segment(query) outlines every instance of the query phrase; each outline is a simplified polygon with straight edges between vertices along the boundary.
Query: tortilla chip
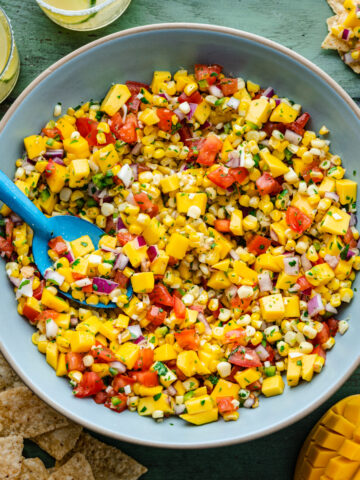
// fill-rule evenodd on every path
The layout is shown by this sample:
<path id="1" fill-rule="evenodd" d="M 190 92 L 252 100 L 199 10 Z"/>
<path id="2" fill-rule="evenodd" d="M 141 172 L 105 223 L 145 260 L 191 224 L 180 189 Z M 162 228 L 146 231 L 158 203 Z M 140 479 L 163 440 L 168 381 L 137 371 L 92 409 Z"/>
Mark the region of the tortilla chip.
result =
<path id="1" fill-rule="evenodd" d="M 324 40 L 321 46 L 325 49 L 331 49 L 343 52 L 347 52 L 349 50 L 349 46 L 344 40 L 340 39 L 331 33 L 330 32 Z"/>
<path id="2" fill-rule="evenodd" d="M 82 430 L 81 426 L 74 424 L 69 425 L 38 436 L 31 439 L 34 442 L 41 448 L 50 455 L 57 460 L 61 460 L 66 454 L 74 448 Z"/>
<path id="3" fill-rule="evenodd" d="M 341 0 L 327 0 L 327 2 L 332 10 L 337 14 L 343 13 L 345 10 L 344 6 L 343 5 L 343 1 Z"/>
<path id="4" fill-rule="evenodd" d="M 5 480 L 16 479 L 21 471 L 22 459 L 23 443 L 23 439 L 20 435 L 16 435 L 0 438 L 0 479 Z"/>
<path id="5" fill-rule="evenodd" d="M 136 480 L 142 475 L 147 472 L 147 468 L 116 448 L 108 445 L 83 432 L 80 437 L 73 451 L 83 453 L 89 462 L 96 480 Z"/>
<path id="6" fill-rule="evenodd" d="M 17 480 L 47 480 L 49 475 L 43 463 L 40 458 L 25 458 L 22 464 L 21 473 Z"/>
<path id="7" fill-rule="evenodd" d="M 32 393 L 27 387 L 23 386 L 0 392 L 0 436 L 15 434 L 21 435 L 26 438 L 34 437 L 61 427 L 68 425 L 66 418 L 59 414 L 49 407 Z"/>
<path id="8" fill-rule="evenodd" d="M 17 386 L 23 385 L 22 381 L 20 379 L 12 369 L 1 353 L 0 354 L 0 391 L 2 391 L 12 387 Z"/>
<path id="9" fill-rule="evenodd" d="M 356 73 L 359 74 L 360 72 L 360 64 L 359 62 L 355 62 L 357 63 L 345 64 L 349 67 Z M 343 56 L 344 55 L 339 52 L 339 54 L 342 60 L 344 60 Z"/>
<path id="10" fill-rule="evenodd" d="M 86 459 L 85 456 L 80 453 L 76 453 L 70 460 L 50 475 L 49 480 L 94 480 L 94 478 L 90 465 Z"/>

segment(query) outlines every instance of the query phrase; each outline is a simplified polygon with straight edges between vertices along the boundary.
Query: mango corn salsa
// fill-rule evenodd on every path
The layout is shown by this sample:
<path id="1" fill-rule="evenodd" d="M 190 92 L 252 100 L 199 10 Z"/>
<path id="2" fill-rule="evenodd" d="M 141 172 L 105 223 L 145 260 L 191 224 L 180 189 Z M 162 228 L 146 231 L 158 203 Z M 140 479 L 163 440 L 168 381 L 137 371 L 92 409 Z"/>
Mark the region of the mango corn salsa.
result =
<path id="1" fill-rule="evenodd" d="M 341 158 L 333 152 L 324 127 L 320 133 L 307 129 L 311 115 L 288 99 L 249 81 L 224 75 L 221 65 L 195 65 L 194 72 L 185 70 L 176 72 L 156 71 L 148 84 L 130 81 L 112 86 L 101 103 L 93 100 L 68 110 L 56 121 L 50 119 L 41 132 L 32 132 L 24 139 L 25 155 L 16 161 L 15 183 L 45 215 L 77 215 L 105 231 L 97 246 L 88 236 L 50 239 L 48 253 L 53 265 L 42 278 L 33 262 L 31 247 L 33 232 L 4 205 L 2 209 L 0 248 L 18 303 L 18 311 L 37 329 L 31 338 L 57 376 L 67 377 L 76 398 L 90 397 L 116 413 L 127 409 L 160 422 L 172 414 L 196 426 L 222 419 L 236 422 L 241 408 L 258 408 L 260 398 L 281 395 L 286 388 L 310 381 L 324 368 L 328 351 L 334 346 L 337 333 L 345 334 L 349 322 L 336 319 L 339 306 L 352 300 L 355 272 L 360 266 L 356 220 L 356 182 L 346 177 Z M 97 307 L 111 303 L 115 307 L 105 310 Z M 70 292 L 74 303 L 62 295 Z"/>

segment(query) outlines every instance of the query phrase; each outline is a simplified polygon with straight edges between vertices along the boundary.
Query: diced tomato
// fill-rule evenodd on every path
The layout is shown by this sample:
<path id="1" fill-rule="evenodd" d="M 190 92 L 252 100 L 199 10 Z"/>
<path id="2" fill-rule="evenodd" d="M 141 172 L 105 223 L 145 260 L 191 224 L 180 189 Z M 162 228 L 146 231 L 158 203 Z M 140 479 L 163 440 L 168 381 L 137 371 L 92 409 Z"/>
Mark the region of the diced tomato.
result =
<path id="1" fill-rule="evenodd" d="M 167 306 L 169 307 L 173 307 L 174 303 L 173 297 L 171 295 L 165 285 L 164 285 L 160 283 L 156 285 L 155 286 L 153 290 L 150 294 L 149 294 L 151 302 L 154 303 Z"/>
<path id="2" fill-rule="evenodd" d="M 94 395 L 106 388 L 100 376 L 95 372 L 84 372 L 81 382 L 78 385 L 74 390 L 75 397 L 82 398 Z"/>
<path id="3" fill-rule="evenodd" d="M 92 348 L 91 349 L 89 353 L 94 357 L 95 364 L 96 363 L 108 363 L 112 362 L 117 361 L 117 359 L 114 354 L 109 348 L 105 347 L 99 342 L 97 342 L 96 346 Z"/>
<path id="4" fill-rule="evenodd" d="M 313 285 L 309 283 L 306 277 L 304 276 L 302 276 L 298 278 L 296 283 L 300 286 L 300 291 L 303 291 L 308 289 L 312 289 L 313 287 Z"/>
<path id="5" fill-rule="evenodd" d="M 315 161 L 317 162 L 313 162 L 309 165 L 302 171 L 302 175 L 305 181 L 309 183 L 311 179 L 314 183 L 319 183 L 322 181 L 323 177 L 323 173 L 319 167 L 319 162 Z M 320 174 L 322 175 L 316 175 L 316 173 Z"/>
<path id="6" fill-rule="evenodd" d="M 180 298 L 177 298 L 179 297 L 175 295 L 173 296 L 174 306 L 174 312 L 176 317 L 180 319 L 185 319 L 186 315 L 186 308 L 184 304 Z"/>
<path id="7" fill-rule="evenodd" d="M 235 181 L 235 179 L 230 170 L 226 167 L 221 166 L 214 170 L 212 171 L 207 174 L 208 179 L 221 188 L 226 189 L 230 187 Z"/>
<path id="8" fill-rule="evenodd" d="M 246 387 L 248 390 L 253 391 L 260 391 L 262 387 L 261 383 L 258 381 L 256 381 Z"/>
<path id="9" fill-rule="evenodd" d="M 305 132 L 304 128 L 306 125 L 310 118 L 310 114 L 306 112 L 305 112 L 293 122 L 288 124 L 285 124 L 286 128 L 291 130 L 297 134 L 303 136 Z"/>
<path id="10" fill-rule="evenodd" d="M 220 232 L 227 233 L 225 232 L 230 232 L 230 220 L 228 219 L 217 219 L 216 221 L 215 219 L 214 225 L 215 229 Z"/>
<path id="11" fill-rule="evenodd" d="M 160 120 L 157 125 L 160 129 L 166 132 L 171 132 L 173 127 L 172 118 L 175 115 L 174 112 L 166 108 L 158 108 L 156 112 Z"/>
<path id="12" fill-rule="evenodd" d="M 354 238 L 353 233 L 351 229 L 351 227 L 349 227 L 346 233 L 343 237 L 345 245 L 349 244 L 349 247 L 352 248 L 356 248 L 357 246 L 357 242 Z"/>
<path id="13" fill-rule="evenodd" d="M 222 147 L 222 142 L 219 138 L 212 134 L 207 137 L 199 149 L 199 153 L 196 161 L 201 165 L 212 166 L 215 161 L 217 154 L 221 151 Z"/>
<path id="14" fill-rule="evenodd" d="M 149 370 L 154 361 L 154 353 L 152 349 L 150 348 L 142 348 L 144 349 L 140 349 L 138 357 L 133 367 L 133 370 Z"/>
<path id="15" fill-rule="evenodd" d="M 230 96 L 231 96 L 239 90 L 238 86 L 238 82 L 237 79 L 229 78 L 222 78 L 220 82 L 220 87 L 225 97 Z"/>
<path id="16" fill-rule="evenodd" d="M 273 348 L 269 345 L 266 345 L 265 349 L 266 349 L 269 355 L 269 358 L 268 356 L 267 361 L 271 362 L 271 364 L 274 360 L 275 356 L 275 352 Z"/>
<path id="17" fill-rule="evenodd" d="M 149 371 L 143 371 L 129 372 L 129 375 L 135 380 L 141 384 L 147 387 L 155 387 L 159 385 L 159 381 L 157 372 L 148 370 Z"/>
<path id="18" fill-rule="evenodd" d="M 199 312 L 200 313 L 204 313 L 205 307 L 201 305 L 193 305 L 189 307 L 190 310 L 194 310 Z"/>
<path id="19" fill-rule="evenodd" d="M 60 256 L 64 255 L 67 251 L 68 250 L 67 246 L 65 242 L 61 236 L 58 236 L 53 238 L 48 242 L 48 246 Z"/>
<path id="20" fill-rule="evenodd" d="M 87 275 L 77 272 L 72 271 L 72 276 L 75 281 L 82 279 L 87 277 Z"/>
<path id="21" fill-rule="evenodd" d="M 66 354 L 66 363 L 67 371 L 69 372 L 75 370 L 82 372 L 85 371 L 85 367 L 83 363 L 83 355 L 79 353 L 69 352 L 67 353 Z"/>
<path id="22" fill-rule="evenodd" d="M 117 239 L 120 245 L 120 246 L 124 246 L 127 243 L 135 239 L 136 237 L 136 236 L 126 231 L 121 231 L 117 233 Z"/>
<path id="23" fill-rule="evenodd" d="M 330 330 L 328 325 L 324 322 L 322 324 L 322 330 L 319 332 L 318 333 L 314 339 L 314 344 L 317 345 L 317 344 L 321 345 L 327 341 L 330 337 Z"/>
<path id="24" fill-rule="evenodd" d="M 169 256 L 168 265 L 170 266 L 174 266 L 178 264 L 180 260 L 172 256 Z"/>
<path id="25" fill-rule="evenodd" d="M 277 193 L 281 190 L 281 186 L 274 178 L 269 172 L 264 172 L 256 181 L 256 186 L 260 194 L 260 195 L 273 194 Z"/>
<path id="26" fill-rule="evenodd" d="M 219 413 L 222 413 L 231 412 L 235 410 L 235 408 L 232 402 L 235 398 L 232 396 L 225 396 L 221 397 L 216 397 L 216 402 L 218 407 Z"/>
<path id="27" fill-rule="evenodd" d="M 108 397 L 108 394 L 104 391 L 100 391 L 95 395 L 93 399 L 94 399 L 95 403 L 100 404 L 104 404 L 106 401 Z"/>
<path id="28" fill-rule="evenodd" d="M 248 170 L 244 167 L 238 167 L 236 168 L 231 168 L 230 171 L 231 174 L 237 183 L 242 184 L 249 174 Z"/>
<path id="29" fill-rule="evenodd" d="M 267 134 L 270 138 L 274 130 L 277 130 L 284 134 L 286 130 L 285 124 L 281 123 L 267 122 L 263 125 L 262 130 L 264 130 Z"/>
<path id="30" fill-rule="evenodd" d="M 44 133 L 44 135 L 50 138 L 57 138 L 62 139 L 62 135 L 60 130 L 56 127 L 52 128 L 44 128 L 42 129 L 42 133 Z"/>
<path id="31" fill-rule="evenodd" d="M 235 349 L 231 354 L 228 360 L 231 363 L 238 366 L 247 368 L 256 367 L 260 367 L 262 364 L 259 357 L 255 351 L 249 348 L 241 346 Z"/>
<path id="32" fill-rule="evenodd" d="M 187 125 L 183 125 L 178 131 L 181 141 L 187 146 L 191 146 L 192 141 L 190 140 L 193 136 L 191 133 L 190 129 Z"/>
<path id="33" fill-rule="evenodd" d="M 192 329 L 185 329 L 180 332 L 176 332 L 175 335 L 176 340 L 181 348 L 185 350 L 198 350 L 200 342 L 199 336 L 196 332 L 194 328 L 190 328 Z"/>
<path id="34" fill-rule="evenodd" d="M 149 86 L 143 83 L 139 82 L 131 81 L 127 81 L 126 84 L 130 90 L 131 96 L 129 100 L 127 102 L 128 109 L 132 112 L 137 113 L 141 104 L 141 101 L 137 96 L 140 92 L 142 88 L 149 90 Z"/>
<path id="35" fill-rule="evenodd" d="M 323 358 L 325 361 L 326 359 L 326 351 L 319 345 L 318 345 L 313 349 L 312 354 L 316 354 Z"/>
<path id="36" fill-rule="evenodd" d="M 234 308 L 238 308 L 244 311 L 250 306 L 252 299 L 253 298 L 240 298 L 237 296 L 231 299 L 231 307 Z"/>
<path id="37" fill-rule="evenodd" d="M 10 239 L 5 239 L 2 237 L 0 237 L 0 252 L 4 254 L 5 254 L 6 258 L 10 258 L 14 248 Z"/>
<path id="38" fill-rule="evenodd" d="M 92 284 L 88 285 L 87 285 L 81 288 L 82 292 L 87 293 L 91 293 L 93 292 L 93 288 Z"/>
<path id="39" fill-rule="evenodd" d="M 154 326 L 158 326 L 162 325 L 166 318 L 167 314 L 167 312 L 162 308 L 155 305 L 152 305 L 150 309 L 147 314 L 147 318 Z"/>
<path id="40" fill-rule="evenodd" d="M 79 132 L 81 136 L 85 138 L 90 146 L 98 146 L 97 136 L 98 132 L 98 126 L 99 122 L 90 119 L 85 117 L 81 117 L 76 120 L 76 127 Z M 113 143 L 115 142 L 115 139 L 111 132 L 105 135 L 106 139 L 106 144 Z M 105 144 L 100 145 L 104 146 Z"/>
<path id="41" fill-rule="evenodd" d="M 124 124 L 120 125 L 118 117 L 117 119 L 118 123 L 116 132 L 114 132 L 117 138 L 127 143 L 135 143 L 137 140 L 137 136 L 136 129 L 138 126 L 137 117 L 133 112 L 127 115 Z"/>
<path id="42" fill-rule="evenodd" d="M 45 281 L 41 279 L 39 287 L 36 288 L 33 292 L 33 297 L 39 300 L 41 299 L 43 290 L 45 285 Z"/>
<path id="43" fill-rule="evenodd" d="M 115 396 L 111 397 L 108 397 L 104 405 L 111 410 L 120 413 L 123 411 L 127 408 L 127 397 L 124 393 L 120 393 Z"/>
<path id="44" fill-rule="evenodd" d="M 338 331 L 338 325 L 339 321 L 337 319 L 333 318 L 330 318 L 326 320 L 326 324 L 328 325 L 329 329 L 330 336 L 335 337 Z"/>
<path id="45" fill-rule="evenodd" d="M 124 273 L 118 270 L 118 272 L 117 270 L 114 277 L 114 281 L 119 284 L 119 288 L 123 289 L 127 288 L 129 282 L 129 278 L 124 275 Z"/>
<path id="46" fill-rule="evenodd" d="M 143 192 L 134 195 L 134 198 L 140 209 L 142 211 L 146 213 L 151 217 L 153 217 L 158 214 L 159 209 L 158 205 L 157 205 L 151 201 L 147 194 Z"/>
<path id="47" fill-rule="evenodd" d="M 123 119 L 122 121 L 122 116 L 120 112 L 116 112 L 111 118 L 110 130 L 115 134 L 118 139 L 119 135 L 119 132 L 121 128 L 124 124 Z"/>
<path id="48" fill-rule="evenodd" d="M 302 233 L 306 231 L 310 227 L 312 223 L 312 219 L 295 206 L 289 206 L 286 212 L 286 222 L 289 227 L 293 230 L 298 233 Z"/>
<path id="49" fill-rule="evenodd" d="M 45 322 L 50 319 L 56 321 L 59 315 L 59 313 L 54 310 L 48 309 L 39 313 L 37 319 L 35 319 L 39 322 L 43 321 Z"/>
<path id="50" fill-rule="evenodd" d="M 203 100 L 203 99 L 199 91 L 197 91 L 195 92 L 189 96 L 188 96 L 183 92 L 178 98 L 178 102 L 181 103 L 185 102 L 192 103 L 200 104 Z"/>
<path id="51" fill-rule="evenodd" d="M 36 320 L 38 316 L 39 312 L 26 303 L 25 303 L 23 307 L 23 311 L 22 313 L 31 323 L 35 323 Z"/>
<path id="52" fill-rule="evenodd" d="M 265 253 L 270 246 L 271 244 L 271 240 L 267 238 L 260 235 L 255 235 L 250 241 L 247 245 L 247 247 L 248 251 L 256 255 L 259 255 Z"/>
<path id="53" fill-rule="evenodd" d="M 228 331 L 227 332 L 226 330 L 224 344 L 231 343 L 237 343 L 241 345 L 246 345 L 246 333 L 244 329 L 242 328 L 238 328 L 236 329 Z"/>
<path id="54" fill-rule="evenodd" d="M 207 87 L 208 86 L 212 85 L 217 82 L 218 77 L 222 70 L 222 67 L 219 65 L 213 65 L 195 64 L 195 77 L 198 82 L 202 82 L 202 81 L 206 82 Z"/>
<path id="55" fill-rule="evenodd" d="M 125 375 L 119 374 L 113 378 L 112 385 L 113 389 L 117 392 L 119 392 L 122 388 L 123 390 L 126 385 L 132 385 L 137 381 L 133 378 Z"/>

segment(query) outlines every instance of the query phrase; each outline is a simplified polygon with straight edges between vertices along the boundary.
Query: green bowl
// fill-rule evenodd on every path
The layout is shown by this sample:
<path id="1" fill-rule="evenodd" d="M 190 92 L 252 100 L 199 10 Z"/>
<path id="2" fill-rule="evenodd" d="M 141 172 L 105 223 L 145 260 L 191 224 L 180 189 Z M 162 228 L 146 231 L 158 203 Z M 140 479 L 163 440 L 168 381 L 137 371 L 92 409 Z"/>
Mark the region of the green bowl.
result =
<path id="1" fill-rule="evenodd" d="M 196 63 L 217 63 L 223 65 L 226 72 L 254 81 L 265 87 L 270 85 L 281 95 L 293 99 L 312 115 L 310 129 L 317 131 L 324 124 L 329 128 L 333 151 L 341 156 L 350 178 L 360 180 L 358 157 L 360 150 L 360 111 L 348 95 L 328 76 L 316 66 L 292 51 L 264 38 L 244 32 L 221 27 L 193 24 L 160 24 L 136 28 L 116 33 L 87 45 L 67 56 L 42 73 L 20 96 L 5 116 L 0 125 L 1 167 L 9 176 L 13 176 L 15 160 L 23 154 L 23 138 L 40 130 L 52 115 L 54 104 L 61 102 L 65 109 L 92 98 L 101 100 L 112 82 L 131 80 L 150 82 L 154 69 L 176 71 L 179 67 L 190 68 Z M 282 396 L 262 399 L 257 410 L 240 409 L 240 421 L 226 423 L 222 421 L 195 427 L 173 417 L 161 424 L 129 412 L 118 414 L 95 404 L 92 399 L 80 400 L 73 397 L 67 381 L 56 377 L 54 372 L 31 342 L 31 336 L 34 330 L 17 312 L 14 294 L 2 266 L 1 275 L 0 304 L 4 305 L 4 313 L 0 318 L 1 349 L 12 366 L 30 388 L 48 404 L 71 419 L 97 432 L 113 438 L 141 444 L 171 448 L 197 448 L 221 446 L 251 440 L 268 434 L 291 424 L 308 414 L 322 403 L 341 386 L 359 364 L 359 351 L 360 323 L 356 320 L 360 305 L 357 295 L 338 318 L 351 318 L 349 331 L 343 338 L 338 334 L 336 347 L 328 354 L 326 366 L 320 375 L 316 375 L 310 384 L 304 383 L 293 389 L 287 388 Z"/>

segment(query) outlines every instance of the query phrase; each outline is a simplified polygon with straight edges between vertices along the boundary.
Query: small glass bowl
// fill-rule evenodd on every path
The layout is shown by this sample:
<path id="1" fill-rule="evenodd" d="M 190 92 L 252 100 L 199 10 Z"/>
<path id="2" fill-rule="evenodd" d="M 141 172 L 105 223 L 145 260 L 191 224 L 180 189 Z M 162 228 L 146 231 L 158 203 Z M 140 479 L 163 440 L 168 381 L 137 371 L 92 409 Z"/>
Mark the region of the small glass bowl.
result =
<path id="1" fill-rule="evenodd" d="M 88 31 L 102 28 L 111 23 L 121 16 L 130 4 L 131 0 L 107 0 L 103 3 L 83 10 L 64 10 L 50 5 L 44 0 L 36 0 L 39 6 L 52 21 L 65 28 L 78 31 Z"/>
<path id="2" fill-rule="evenodd" d="M 20 70 L 20 63 L 18 51 L 15 42 L 13 31 L 9 19 L 2 8 L 0 6 L 0 27 L 5 33 L 5 47 L 8 51 L 4 67 L 0 73 L 0 103 L 4 101 L 13 89 L 17 81 Z"/>

